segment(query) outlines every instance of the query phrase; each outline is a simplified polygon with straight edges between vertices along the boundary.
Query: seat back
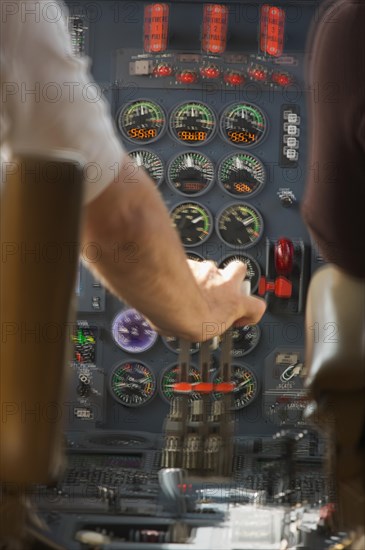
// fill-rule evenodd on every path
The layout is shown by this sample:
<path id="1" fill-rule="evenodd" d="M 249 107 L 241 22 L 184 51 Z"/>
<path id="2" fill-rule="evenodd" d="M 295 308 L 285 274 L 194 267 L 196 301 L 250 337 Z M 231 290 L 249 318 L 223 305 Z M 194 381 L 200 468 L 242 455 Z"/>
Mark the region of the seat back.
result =
<path id="1" fill-rule="evenodd" d="M 2 165 L 1 220 L 1 366 L 0 481 L 7 484 L 28 485 L 32 483 L 48 483 L 56 476 L 62 461 L 61 445 L 64 410 L 62 403 L 65 378 L 66 350 L 72 323 L 71 306 L 78 263 L 79 236 L 83 193 L 82 172 L 78 162 L 60 155 L 51 158 L 23 157 Z"/>
<path id="2" fill-rule="evenodd" d="M 349 276 L 335 266 L 329 264 L 316 272 L 312 279 L 308 293 L 306 315 L 306 385 L 313 400 L 308 416 L 327 437 L 329 442 L 330 472 L 333 476 L 337 494 L 340 527 L 346 529 L 365 527 L 365 281 Z"/>

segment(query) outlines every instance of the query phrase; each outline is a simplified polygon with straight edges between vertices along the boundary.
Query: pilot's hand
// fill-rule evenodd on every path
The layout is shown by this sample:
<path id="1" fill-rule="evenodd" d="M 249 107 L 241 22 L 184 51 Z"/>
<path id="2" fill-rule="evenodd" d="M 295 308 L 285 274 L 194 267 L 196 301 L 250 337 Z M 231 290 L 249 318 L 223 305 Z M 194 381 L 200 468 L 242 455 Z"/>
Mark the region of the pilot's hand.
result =
<path id="1" fill-rule="evenodd" d="M 223 269 L 219 269 L 214 262 L 209 261 L 199 262 L 192 260 L 187 260 L 190 268 L 207 304 L 207 318 L 202 321 L 201 327 L 197 327 L 196 341 L 202 341 L 219 335 L 223 333 L 234 324 L 239 326 L 258 323 L 265 311 L 266 307 L 265 301 L 259 297 L 245 295 L 242 288 L 242 283 L 245 277 L 247 270 L 246 264 L 242 262 L 232 262 Z"/>
<path id="2" fill-rule="evenodd" d="M 168 321 L 161 326 L 148 320 L 152 327 L 161 334 L 167 336 L 174 336 L 195 342 L 202 342 L 221 335 L 234 324 L 240 326 L 257 323 L 265 312 L 266 304 L 263 299 L 248 295 L 245 291 L 243 283 L 247 270 L 246 264 L 242 262 L 233 262 L 223 269 L 219 269 L 214 262 L 208 261 L 199 262 L 192 260 L 187 261 L 200 294 L 199 305 L 195 310 L 193 306 L 187 318 L 180 317 L 179 321 L 180 329 L 176 332 L 170 330 Z M 176 289 L 177 292 L 183 293 L 185 289 Z"/>

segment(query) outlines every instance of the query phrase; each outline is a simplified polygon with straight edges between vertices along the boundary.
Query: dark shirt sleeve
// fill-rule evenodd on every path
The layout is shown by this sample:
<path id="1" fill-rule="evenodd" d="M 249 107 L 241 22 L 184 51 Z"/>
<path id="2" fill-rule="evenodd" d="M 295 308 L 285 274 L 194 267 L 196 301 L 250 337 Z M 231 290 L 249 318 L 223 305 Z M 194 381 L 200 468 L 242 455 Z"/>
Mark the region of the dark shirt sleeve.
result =
<path id="1" fill-rule="evenodd" d="M 322 14 L 314 36 L 308 80 L 308 93 L 310 124 L 309 161 L 307 187 L 302 207 L 303 216 L 313 237 L 327 261 L 333 262 L 350 274 L 359 277 L 365 277 L 365 1 L 341 0 Z"/>

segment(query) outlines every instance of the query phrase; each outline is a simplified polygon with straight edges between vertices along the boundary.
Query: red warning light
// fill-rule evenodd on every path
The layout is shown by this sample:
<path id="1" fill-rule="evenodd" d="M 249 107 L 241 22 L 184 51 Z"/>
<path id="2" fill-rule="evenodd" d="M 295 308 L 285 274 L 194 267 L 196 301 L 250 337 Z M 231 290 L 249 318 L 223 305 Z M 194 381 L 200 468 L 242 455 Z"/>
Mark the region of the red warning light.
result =
<path id="1" fill-rule="evenodd" d="M 245 80 L 243 75 L 241 73 L 237 72 L 229 72 L 224 75 L 224 82 L 229 85 L 234 86 L 238 86 L 243 84 Z"/>
<path id="2" fill-rule="evenodd" d="M 168 31 L 168 26 L 169 8 L 168 4 L 158 3 L 146 5 L 144 11 L 144 51 L 152 53 L 159 53 L 165 51 L 167 47 Z"/>
<path id="3" fill-rule="evenodd" d="M 248 76 L 253 80 L 260 82 L 267 80 L 268 72 L 265 68 L 261 67 L 250 67 L 247 71 Z"/>
<path id="4" fill-rule="evenodd" d="M 196 72 L 194 71 L 185 70 L 180 72 L 176 75 L 176 81 L 183 84 L 192 84 L 196 82 L 198 78 Z"/>
<path id="5" fill-rule="evenodd" d="M 224 52 L 226 48 L 226 44 L 228 23 L 228 7 L 224 5 L 214 4 L 204 4 L 202 32 L 202 50 L 205 52 L 215 54 L 220 54 Z"/>
<path id="6" fill-rule="evenodd" d="M 277 72 L 273 72 L 271 76 L 271 78 L 272 82 L 278 85 L 283 87 L 287 86 L 292 83 L 292 78 L 289 74 L 285 73 Z"/>
<path id="7" fill-rule="evenodd" d="M 261 7 L 260 28 L 260 50 L 272 56 L 278 57 L 283 53 L 285 20 L 285 12 L 283 9 L 265 4 Z"/>
<path id="8" fill-rule="evenodd" d="M 172 75 L 173 73 L 173 69 L 170 65 L 166 64 L 159 64 L 153 68 L 153 75 L 156 77 L 168 77 Z"/>
<path id="9" fill-rule="evenodd" d="M 207 79 L 211 79 L 211 80 L 219 78 L 221 73 L 220 69 L 216 66 L 215 65 L 211 65 L 209 66 L 203 67 L 200 69 L 200 73 L 202 77 Z"/>

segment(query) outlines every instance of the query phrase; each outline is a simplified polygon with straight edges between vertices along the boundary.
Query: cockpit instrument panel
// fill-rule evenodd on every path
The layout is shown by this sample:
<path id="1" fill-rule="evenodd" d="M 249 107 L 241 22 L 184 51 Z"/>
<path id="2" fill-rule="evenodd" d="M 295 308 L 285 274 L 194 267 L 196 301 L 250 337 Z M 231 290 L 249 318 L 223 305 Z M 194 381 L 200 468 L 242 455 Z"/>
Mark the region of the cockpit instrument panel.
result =
<path id="1" fill-rule="evenodd" d="M 57 490 L 56 516 L 48 513 L 50 493 L 45 490 L 45 517 L 67 549 L 79 550 L 93 541 L 100 547 L 148 548 L 151 543 L 184 542 L 187 547 L 210 547 L 212 540 L 224 548 L 253 547 L 257 540 L 248 542 L 250 529 L 236 529 L 237 525 L 252 525 L 253 533 L 283 533 L 271 511 L 261 523 L 255 524 L 264 499 L 274 510 L 281 503 L 305 502 L 317 507 L 332 499 L 320 464 L 325 450 L 321 438 L 308 426 L 305 414 L 307 404 L 302 375 L 304 371 L 304 307 L 310 273 L 323 263 L 299 215 L 307 175 L 309 133 L 305 94 L 316 93 L 305 86 L 306 43 L 312 21 L 316 19 L 319 2 L 304 0 L 274 3 L 225 0 L 221 3 L 188 0 L 167 2 L 110 0 L 92 3 L 82 0 L 76 4 L 69 2 L 69 24 L 75 54 L 92 57 L 91 72 L 109 101 L 117 136 L 129 156 L 126 175 L 131 189 L 143 169 L 161 196 L 189 261 L 213 262 L 221 269 L 240 261 L 247 266 L 241 277 L 250 282 L 251 293 L 266 300 L 268 309 L 259 324 L 235 326 L 226 337 L 212 339 L 208 347 L 194 341 L 187 346 L 172 335 L 158 335 L 147 317 L 106 290 L 88 269 L 99 252 L 96 242 L 83 245 L 75 295 L 78 302 L 77 323 L 69 330 L 73 351 L 66 417 L 66 441 L 70 460 Z M 223 470 L 229 485 L 216 489 L 214 498 L 200 483 L 198 500 L 186 518 L 166 492 L 162 495 L 158 472 L 162 465 L 194 472 Z M 236 514 L 236 505 L 255 506 L 252 521 L 238 520 L 230 531 L 237 539 L 218 541 L 216 528 L 224 517 L 222 505 Z M 136 243 L 124 242 L 122 234 L 120 242 L 110 243 L 115 264 L 133 272 L 144 254 Z M 214 533 L 209 541 L 186 542 L 201 525 Z M 227 433 L 232 434 L 232 458 L 230 466 L 220 452 Z M 156 273 L 148 273 L 143 285 L 154 293 Z M 180 484 L 188 497 L 197 490 L 194 483 Z M 184 291 L 170 279 L 168 293 Z M 214 334 L 214 326 L 208 320 L 203 329 Z M 303 547 L 316 547 L 311 539 Z M 219 492 L 220 507 L 213 503 Z M 270 538 L 263 547 L 275 546 Z M 164 251 L 164 234 L 159 236 Z"/>

